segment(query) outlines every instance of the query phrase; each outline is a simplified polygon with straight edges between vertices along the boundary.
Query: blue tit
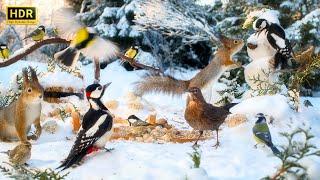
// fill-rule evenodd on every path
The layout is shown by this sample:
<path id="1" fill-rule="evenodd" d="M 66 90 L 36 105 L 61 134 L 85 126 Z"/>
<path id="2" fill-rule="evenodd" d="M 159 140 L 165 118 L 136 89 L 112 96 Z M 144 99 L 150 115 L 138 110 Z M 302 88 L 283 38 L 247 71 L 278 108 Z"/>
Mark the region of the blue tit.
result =
<path id="1" fill-rule="evenodd" d="M 255 124 L 252 130 L 253 130 L 254 139 L 258 142 L 256 143 L 261 143 L 267 145 L 272 151 L 275 155 L 279 155 L 280 153 L 280 151 L 276 148 L 272 142 L 272 140 L 270 132 L 264 114 L 260 113 L 258 113 L 257 116 L 258 119 Z"/>
<path id="2" fill-rule="evenodd" d="M 23 40 L 25 39 L 32 38 L 33 41 L 42 41 L 45 35 L 45 27 L 42 25 L 41 25 L 36 28 L 38 29 L 36 29 L 25 37 Z"/>
<path id="3" fill-rule="evenodd" d="M 139 51 L 139 47 L 137 46 L 132 46 L 125 52 L 125 56 L 132 59 L 136 59 L 135 58 L 137 55 Z"/>
<path id="4" fill-rule="evenodd" d="M 55 27 L 59 33 L 61 37 L 71 41 L 70 46 L 54 55 L 54 58 L 60 62 L 64 65 L 69 67 L 74 66 L 78 59 L 81 52 L 85 57 L 93 58 L 97 58 L 100 60 L 107 60 L 117 55 L 118 51 L 118 47 L 110 41 L 100 38 L 93 28 L 89 28 L 82 24 L 76 19 L 76 15 L 71 9 L 67 8 L 63 8 L 56 11 L 53 15 L 53 22 L 56 27 Z"/>
<path id="5" fill-rule="evenodd" d="M 0 58 L 3 59 L 8 59 L 10 54 L 10 52 L 6 44 L 0 44 Z"/>

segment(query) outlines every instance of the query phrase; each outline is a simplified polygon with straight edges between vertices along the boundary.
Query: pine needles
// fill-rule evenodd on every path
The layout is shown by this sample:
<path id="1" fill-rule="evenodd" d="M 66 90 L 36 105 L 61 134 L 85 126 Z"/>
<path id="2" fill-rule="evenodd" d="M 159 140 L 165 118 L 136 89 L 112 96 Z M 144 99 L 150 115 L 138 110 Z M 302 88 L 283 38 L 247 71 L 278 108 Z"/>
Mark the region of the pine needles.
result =
<path id="1" fill-rule="evenodd" d="M 16 166 L 9 163 L 5 163 L 8 164 L 10 167 L 11 165 L 11 168 L 7 168 L 1 165 L 0 166 L 0 172 L 1 172 L 6 176 L 9 178 L 14 179 L 33 180 L 61 180 L 65 179 L 68 175 L 69 173 L 64 174 L 60 174 L 60 172 L 55 172 L 54 170 L 50 169 L 41 170 L 37 169 L 32 169 L 28 168 L 25 166 Z"/>
<path id="2" fill-rule="evenodd" d="M 194 150 L 192 153 L 188 153 L 191 158 L 192 158 L 193 164 L 193 168 L 198 168 L 200 167 L 201 159 L 201 155 L 199 149 L 197 147 L 193 147 L 193 151 Z"/>
<path id="3" fill-rule="evenodd" d="M 320 156 L 320 150 L 314 145 L 310 143 L 310 140 L 315 137 L 307 130 L 299 129 L 290 134 L 288 133 L 281 133 L 281 135 L 287 139 L 288 145 L 286 146 L 281 146 L 282 150 L 280 155 L 276 156 L 281 160 L 281 165 L 273 176 L 265 177 L 264 180 L 282 180 L 287 179 L 288 175 L 296 177 L 296 179 L 308 179 L 308 175 L 306 171 L 308 169 L 301 164 L 301 160 L 307 157 L 314 156 Z M 296 141 L 297 137 L 301 139 L 301 136 L 304 136 L 304 141 Z"/>

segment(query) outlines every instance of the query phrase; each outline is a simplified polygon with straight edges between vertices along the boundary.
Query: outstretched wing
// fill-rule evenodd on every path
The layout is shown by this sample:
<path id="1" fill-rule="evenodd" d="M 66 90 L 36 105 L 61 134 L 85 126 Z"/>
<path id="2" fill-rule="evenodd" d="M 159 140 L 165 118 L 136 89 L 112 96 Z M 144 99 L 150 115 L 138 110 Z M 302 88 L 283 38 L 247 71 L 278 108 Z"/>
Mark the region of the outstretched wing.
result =
<path id="1" fill-rule="evenodd" d="M 80 161 L 87 153 L 87 150 L 94 145 L 95 142 L 108 131 L 110 131 L 112 127 L 112 118 L 113 117 L 108 114 L 103 114 L 100 118 L 96 120 L 97 121 L 91 125 L 88 129 L 86 129 L 82 127 L 78 134 L 77 138 L 68 156 L 59 168 L 64 167 L 63 169 L 65 169 Z"/>

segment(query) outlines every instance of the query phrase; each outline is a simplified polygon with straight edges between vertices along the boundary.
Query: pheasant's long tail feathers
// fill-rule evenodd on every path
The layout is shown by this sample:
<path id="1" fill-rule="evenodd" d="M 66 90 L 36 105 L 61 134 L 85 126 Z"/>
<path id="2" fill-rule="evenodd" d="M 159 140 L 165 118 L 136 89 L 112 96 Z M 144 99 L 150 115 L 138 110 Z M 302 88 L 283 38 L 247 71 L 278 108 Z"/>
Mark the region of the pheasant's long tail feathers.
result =
<path id="1" fill-rule="evenodd" d="M 141 95 L 153 92 L 157 92 L 166 94 L 171 95 L 181 95 L 187 91 L 190 81 L 178 80 L 170 76 L 152 75 L 147 75 L 140 81 L 136 82 L 136 84 L 134 90 L 136 95 Z"/>
<path id="2" fill-rule="evenodd" d="M 69 47 L 61 51 L 56 53 L 54 56 L 54 58 L 60 62 L 64 65 L 69 67 L 75 64 L 77 61 L 79 57 L 79 53 L 75 48 Z"/>

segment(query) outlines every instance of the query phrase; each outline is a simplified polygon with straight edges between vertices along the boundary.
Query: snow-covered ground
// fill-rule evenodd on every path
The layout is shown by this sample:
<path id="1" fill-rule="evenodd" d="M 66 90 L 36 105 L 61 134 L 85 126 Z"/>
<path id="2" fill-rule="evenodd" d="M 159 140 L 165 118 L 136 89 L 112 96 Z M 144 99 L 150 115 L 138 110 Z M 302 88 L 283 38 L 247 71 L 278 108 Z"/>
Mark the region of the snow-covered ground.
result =
<path id="1" fill-rule="evenodd" d="M 207 179 L 258 179 L 273 174 L 281 161 L 273 156 L 268 148 L 262 147 L 254 148 L 255 142 L 252 136 L 252 127 L 255 121 L 255 113 L 262 112 L 274 118 L 273 124 L 269 125 L 276 146 L 286 143 L 278 132 L 289 132 L 297 127 L 306 128 L 312 127 L 311 131 L 314 136 L 313 143 L 319 146 L 320 134 L 320 98 L 315 97 L 302 98 L 302 102 L 306 99 L 310 100 L 314 107 L 302 107 L 301 112 L 297 113 L 293 112 L 285 102 L 285 98 L 279 95 L 246 99 L 232 109 L 232 113 L 242 113 L 248 117 L 248 122 L 233 128 L 223 126 L 219 134 L 221 145 L 217 150 L 212 146 L 215 142 L 215 138 L 210 140 L 200 142 L 201 156 L 201 166 L 207 173 Z M 66 179 L 147 179 L 185 179 L 193 177 L 197 179 L 206 179 L 203 177 L 190 175 L 193 163 L 188 154 L 193 152 L 192 143 L 176 144 L 171 143 L 159 144 L 132 142 L 118 140 L 107 143 L 106 148 L 114 148 L 113 152 L 99 152 L 86 157 L 84 164 L 76 168 L 66 170 L 69 174 Z M 105 95 L 104 100 L 115 100 L 119 101 L 119 107 L 111 112 L 124 118 L 134 113 L 143 119 L 151 113 L 156 113 L 158 118 L 163 117 L 167 119 L 169 123 L 180 129 L 191 129 L 185 121 L 183 117 L 185 102 L 185 96 L 179 97 L 171 97 L 158 94 L 144 96 L 143 103 L 147 106 L 141 111 L 134 111 L 127 107 L 128 93 L 132 88 L 132 84 L 145 72 L 141 71 L 128 72 L 120 66 L 118 62 L 114 62 L 101 72 L 101 84 L 112 82 Z M 56 168 L 69 152 L 75 137 L 71 130 L 70 119 L 65 121 L 58 121 L 59 128 L 56 134 L 43 133 L 39 140 L 32 142 L 32 155 L 28 163 L 31 167 L 43 169 L 48 168 Z M 1 68 L 0 82 L 2 86 L 7 86 L 13 74 L 29 64 L 33 66 L 37 66 L 39 71 L 46 71 L 45 64 L 25 62 L 21 61 L 5 68 Z M 320 159 L 312 157 L 303 162 L 308 165 L 308 172 L 312 179 L 320 179 Z M 85 78 L 85 85 L 92 83 L 94 74 L 92 64 L 81 68 Z M 5 151 L 13 148 L 18 143 L 0 143 L 0 150 Z M 189 72 L 185 74 L 175 73 L 177 77 L 187 78 L 196 72 Z M 7 156 L 0 153 L 0 161 L 8 162 Z M 1 173 L 0 179 L 7 179 Z"/>

